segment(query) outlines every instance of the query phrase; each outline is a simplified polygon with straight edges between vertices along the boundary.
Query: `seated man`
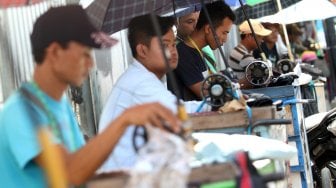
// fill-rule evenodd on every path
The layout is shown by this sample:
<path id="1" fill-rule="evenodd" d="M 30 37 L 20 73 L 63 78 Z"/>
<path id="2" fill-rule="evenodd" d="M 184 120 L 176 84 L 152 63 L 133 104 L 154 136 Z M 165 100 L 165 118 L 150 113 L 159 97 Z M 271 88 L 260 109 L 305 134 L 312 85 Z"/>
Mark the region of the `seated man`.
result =
<path id="1" fill-rule="evenodd" d="M 273 68 L 279 60 L 284 56 L 288 54 L 287 50 L 283 43 L 279 43 L 282 41 L 281 36 L 279 33 L 280 27 L 280 25 L 276 23 L 262 23 L 263 26 L 267 29 L 272 30 L 271 34 L 264 37 L 264 41 L 262 42 L 260 46 L 265 54 L 266 58 L 272 62 Z M 256 58 L 261 58 L 259 49 L 255 49 L 253 52 L 253 56 Z"/>
<path id="2" fill-rule="evenodd" d="M 181 42 L 176 46 L 179 54 L 179 60 L 178 65 L 174 72 L 176 76 L 179 91 L 183 100 L 189 101 L 190 100 L 201 100 L 201 90 L 202 82 L 207 75 L 208 70 L 212 71 L 215 69 L 214 65 L 205 60 L 206 55 L 200 50 L 208 44 L 213 51 L 219 47 L 215 41 L 214 34 L 211 29 L 203 9 L 202 8 L 195 30 L 185 42 Z M 205 5 L 209 13 L 210 18 L 213 24 L 220 45 L 227 41 L 227 34 L 228 34 L 235 19 L 235 15 L 228 5 L 227 5 L 222 1 L 218 1 L 211 3 Z M 169 83 L 169 77 L 168 80 L 168 89 L 174 92 Z"/>
<path id="3" fill-rule="evenodd" d="M 256 42 L 252 34 L 252 32 L 247 21 L 244 21 L 239 27 L 241 42 L 232 50 L 230 54 L 228 63 L 229 65 L 236 74 L 238 79 L 240 80 L 240 82 L 245 79 L 245 70 L 246 66 L 254 60 L 255 60 L 252 54 L 253 50 L 257 49 L 258 47 Z M 251 19 L 250 20 L 250 21 L 256 35 L 257 41 L 260 44 L 262 41 L 263 37 L 269 35 L 272 31 L 264 28 L 261 23 L 255 20 Z"/>
<path id="4" fill-rule="evenodd" d="M 176 38 L 178 42 L 184 42 L 188 37 L 194 30 L 196 26 L 197 21 L 199 16 L 199 11 L 196 11 L 189 14 L 177 18 L 177 26 L 176 24 L 177 30 L 177 34 Z"/>
<path id="5" fill-rule="evenodd" d="M 161 80 L 168 70 L 164 60 L 163 54 L 159 43 L 159 39 L 153 27 L 150 15 L 144 15 L 132 19 L 129 24 L 128 31 L 128 38 L 130 47 L 135 60 L 121 76 L 114 86 L 101 115 L 99 127 L 99 131 L 103 131 L 110 121 L 114 119 L 127 108 L 140 104 L 148 102 L 159 102 L 176 113 L 177 111 L 177 98 L 169 91 Z M 102 167 L 98 172 L 104 172 L 123 169 L 132 167 L 136 161 L 136 153 L 132 144 L 132 136 L 135 127 L 130 127 L 122 137 L 114 151 L 110 156 L 107 162 Z M 175 38 L 173 30 L 174 19 L 171 17 L 157 17 L 158 22 L 163 35 L 162 39 L 167 56 L 169 59 L 168 65 L 173 69 L 177 67 L 178 56 L 175 44 Z M 201 102 L 190 102 L 186 103 L 187 112 L 195 112 Z M 155 119 L 152 121 L 160 121 L 160 119 Z"/>
<path id="6" fill-rule="evenodd" d="M 290 25 L 286 25 L 287 33 L 288 33 L 288 37 L 291 48 L 292 53 L 294 57 L 294 59 L 299 58 L 304 51 L 308 50 L 308 48 L 303 45 L 302 42 L 301 37 L 303 33 L 297 24 L 288 24 Z"/>
<path id="7" fill-rule="evenodd" d="M 194 30 L 196 26 L 200 11 L 196 11 L 189 14 L 182 16 L 177 19 L 177 33 L 176 40 L 177 38 L 177 43 L 181 42 L 185 42 Z M 214 53 L 210 47 L 209 45 L 206 46 L 202 48 L 202 53 L 206 55 L 207 57 L 206 61 L 210 61 L 211 64 L 215 65 L 216 63 L 216 59 Z M 168 85 L 169 88 L 172 88 L 170 87 L 172 86 Z"/>
<path id="8" fill-rule="evenodd" d="M 104 132 L 98 135 L 85 144 L 73 111 L 65 93 L 70 85 L 80 86 L 88 74 L 94 63 L 91 54 L 91 48 L 99 48 L 103 46 L 110 46 L 116 42 L 94 28 L 82 7 L 77 5 L 64 6 L 51 8 L 37 19 L 33 27 L 31 38 L 33 55 L 36 62 L 32 81 L 26 83 L 7 100 L 0 114 L 0 167 L 1 187 L 23 187 L 36 188 L 57 187 L 48 180 L 48 167 L 47 162 L 53 162 L 58 161 L 60 165 L 56 165 L 60 168 L 57 178 L 58 186 L 64 187 L 82 184 L 90 178 L 109 155 L 129 124 L 144 125 L 149 123 L 153 125 L 162 126 L 162 122 L 153 120 L 160 119 L 167 121 L 176 128 L 178 128 L 178 121 L 171 111 L 157 103 L 137 106 L 133 106 L 129 109 L 124 110 L 122 114 L 112 122 L 106 122 L 106 128 Z M 50 140 L 53 146 L 48 148 L 40 146 L 37 134 L 41 127 L 50 130 Z M 55 149 L 55 153 L 59 153 L 60 157 L 55 156 L 49 157 L 51 148 Z M 64 170 L 64 179 L 60 176 Z M 63 186 L 61 178 L 66 181 Z"/>

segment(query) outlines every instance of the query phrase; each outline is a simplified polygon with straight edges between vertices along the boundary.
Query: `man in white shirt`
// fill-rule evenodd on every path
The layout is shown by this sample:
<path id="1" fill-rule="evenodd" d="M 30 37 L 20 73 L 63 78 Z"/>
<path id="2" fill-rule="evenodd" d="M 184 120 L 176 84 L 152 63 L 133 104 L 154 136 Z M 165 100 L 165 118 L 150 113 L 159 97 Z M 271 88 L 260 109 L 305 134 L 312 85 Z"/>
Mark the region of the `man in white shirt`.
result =
<path id="1" fill-rule="evenodd" d="M 168 91 L 165 85 L 161 80 L 168 70 L 164 61 L 163 54 L 159 43 L 159 39 L 153 27 L 150 15 L 144 15 L 132 19 L 129 24 L 128 33 L 128 38 L 132 53 L 135 60 L 121 76 L 114 86 L 100 118 L 99 131 L 103 131 L 108 123 L 115 118 L 126 109 L 132 106 L 145 103 L 151 101 L 155 101 L 160 103 L 167 107 L 171 110 L 176 113 L 177 109 L 176 103 L 177 99 L 170 91 Z M 133 134 L 135 127 L 131 126 L 126 131 L 120 140 L 115 149 L 107 161 L 98 172 L 105 172 L 132 168 L 135 162 L 137 155 L 133 148 L 132 141 Z M 176 68 L 178 60 L 178 56 L 175 44 L 175 37 L 172 27 L 175 20 L 171 17 L 157 17 L 163 35 L 162 39 L 170 68 Z M 185 103 L 187 112 L 195 112 L 201 102 L 190 101 Z"/>

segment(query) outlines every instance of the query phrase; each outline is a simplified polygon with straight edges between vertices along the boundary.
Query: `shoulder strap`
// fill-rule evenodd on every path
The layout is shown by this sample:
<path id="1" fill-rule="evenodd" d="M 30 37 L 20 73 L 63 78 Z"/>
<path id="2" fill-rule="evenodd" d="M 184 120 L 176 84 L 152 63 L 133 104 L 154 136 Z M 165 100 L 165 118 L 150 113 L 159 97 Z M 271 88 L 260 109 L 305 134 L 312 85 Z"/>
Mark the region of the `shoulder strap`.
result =
<path id="1" fill-rule="evenodd" d="M 46 113 L 47 113 L 47 111 L 45 107 L 40 100 L 39 101 L 35 95 L 34 95 L 24 87 L 20 87 L 19 92 L 24 96 L 35 104 L 40 108 Z"/>
<path id="2" fill-rule="evenodd" d="M 21 86 L 19 89 L 19 92 L 27 99 L 33 102 L 38 107 L 47 115 L 50 125 L 53 130 L 54 134 L 63 141 L 64 141 L 64 137 L 57 122 L 55 117 L 47 110 L 45 105 L 31 92 L 26 88 Z M 36 116 L 32 115 L 33 118 Z M 30 111 L 29 113 L 31 113 Z"/>

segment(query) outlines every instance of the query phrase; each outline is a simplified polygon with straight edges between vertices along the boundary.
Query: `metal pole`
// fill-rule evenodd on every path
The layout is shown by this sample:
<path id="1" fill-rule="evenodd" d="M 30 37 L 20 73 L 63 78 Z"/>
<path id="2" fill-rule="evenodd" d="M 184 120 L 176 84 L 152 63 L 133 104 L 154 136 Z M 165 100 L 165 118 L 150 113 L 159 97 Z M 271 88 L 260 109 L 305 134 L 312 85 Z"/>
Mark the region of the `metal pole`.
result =
<path id="1" fill-rule="evenodd" d="M 205 4 L 204 0 L 201 0 L 201 5 L 206 17 L 206 19 L 207 19 L 211 30 L 213 34 L 214 39 L 219 51 L 223 61 L 225 65 L 225 67 L 228 71 L 232 71 L 226 59 L 222 48 L 221 49 L 222 45 L 223 44 L 220 44 L 219 40 L 217 35 L 213 24 L 208 11 Z"/>
<path id="2" fill-rule="evenodd" d="M 285 39 L 286 46 L 288 51 L 288 54 L 291 61 L 294 61 L 294 57 L 291 50 L 291 45 L 290 45 L 287 31 L 286 26 L 285 24 L 281 23 L 282 26 Z M 280 0 L 277 0 L 278 12 L 282 10 L 282 6 Z"/>
<path id="3" fill-rule="evenodd" d="M 261 56 L 263 61 L 267 61 L 266 55 L 265 54 L 260 46 L 256 37 L 256 35 L 254 31 L 254 28 L 253 28 L 249 18 L 247 14 L 246 13 L 245 8 L 243 4 L 242 0 L 239 0 L 239 2 L 241 6 L 244 16 L 247 21 L 252 33 L 252 35 L 257 45 L 257 47 L 260 53 L 260 57 Z"/>

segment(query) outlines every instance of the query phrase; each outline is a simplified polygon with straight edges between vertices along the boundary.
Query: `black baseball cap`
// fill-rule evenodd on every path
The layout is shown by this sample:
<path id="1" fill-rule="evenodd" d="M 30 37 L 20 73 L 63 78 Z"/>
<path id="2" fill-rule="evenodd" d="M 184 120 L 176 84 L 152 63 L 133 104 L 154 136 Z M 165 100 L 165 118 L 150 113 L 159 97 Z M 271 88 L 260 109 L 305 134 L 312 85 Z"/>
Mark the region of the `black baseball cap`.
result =
<path id="1" fill-rule="evenodd" d="M 33 27 L 33 30 L 31 35 L 31 39 L 33 51 L 38 51 L 46 49 L 52 42 L 67 42 L 74 41 L 93 48 L 107 48 L 112 46 L 117 43 L 117 40 L 112 38 L 111 37 L 95 28 L 90 21 L 88 16 L 83 8 L 79 5 L 65 5 L 67 6 L 53 7 L 48 10 L 37 19 Z"/>

